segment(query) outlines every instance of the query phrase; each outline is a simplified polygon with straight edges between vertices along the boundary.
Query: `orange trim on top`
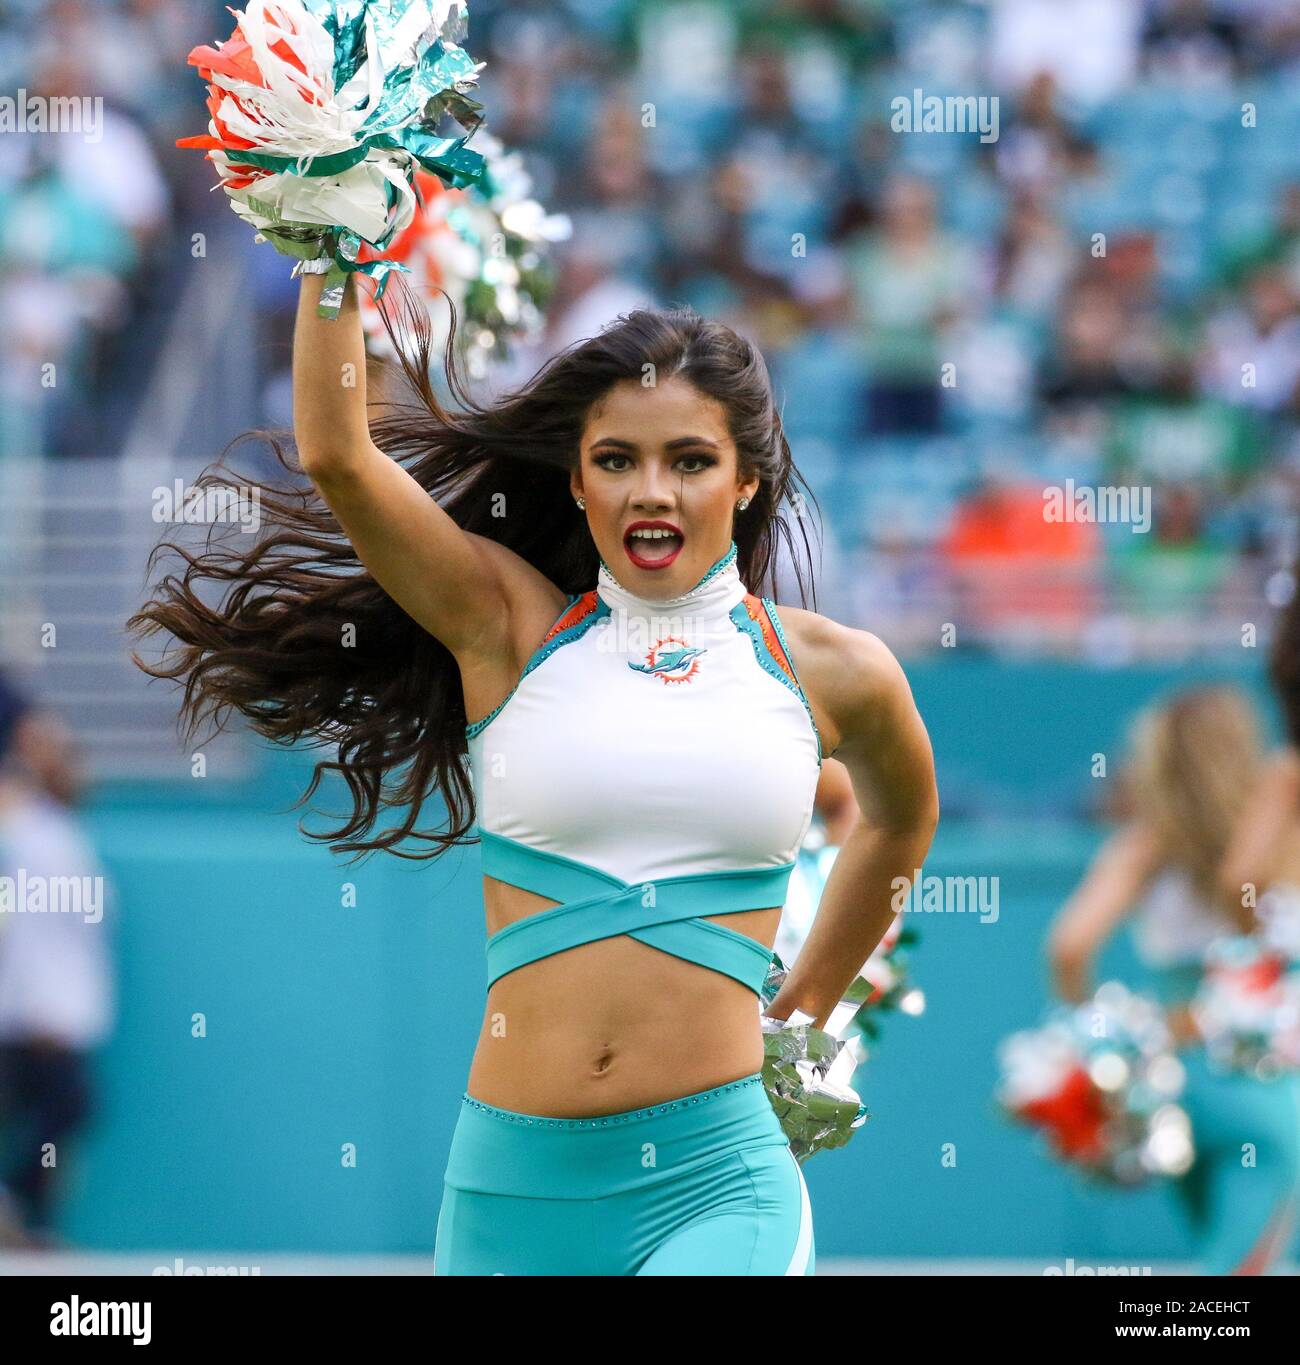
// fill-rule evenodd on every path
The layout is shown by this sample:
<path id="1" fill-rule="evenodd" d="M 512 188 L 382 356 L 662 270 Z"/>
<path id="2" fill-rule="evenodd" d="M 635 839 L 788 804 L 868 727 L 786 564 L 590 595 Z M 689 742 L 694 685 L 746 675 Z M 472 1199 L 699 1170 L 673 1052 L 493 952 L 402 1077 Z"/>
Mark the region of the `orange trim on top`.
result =
<path id="1" fill-rule="evenodd" d="M 543 645 L 559 634 L 575 625 L 596 607 L 598 592 L 594 589 L 581 595 L 563 615 L 555 622 L 542 641 Z"/>
<path id="2" fill-rule="evenodd" d="M 761 599 L 751 594 L 746 594 L 743 600 L 748 614 L 761 630 L 765 645 L 775 661 L 789 677 L 796 690 L 800 691 L 797 677 L 773 627 L 769 612 Z"/>

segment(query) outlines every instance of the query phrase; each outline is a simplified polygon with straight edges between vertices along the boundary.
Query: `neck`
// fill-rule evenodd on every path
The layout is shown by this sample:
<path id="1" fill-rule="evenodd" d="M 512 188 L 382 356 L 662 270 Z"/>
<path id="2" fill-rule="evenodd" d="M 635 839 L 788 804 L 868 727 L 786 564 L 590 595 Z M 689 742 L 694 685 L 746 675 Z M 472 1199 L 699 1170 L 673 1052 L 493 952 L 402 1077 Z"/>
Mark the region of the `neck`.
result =
<path id="1" fill-rule="evenodd" d="M 737 564 L 737 548 L 733 539 L 724 555 L 718 558 L 691 588 L 675 596 L 664 598 L 646 597 L 622 585 L 602 558 L 598 574 L 597 593 L 612 610 L 620 609 L 631 615 L 649 617 L 688 611 L 693 614 L 703 614 L 715 611 L 725 614 L 744 597 L 746 590 L 740 579 Z"/>

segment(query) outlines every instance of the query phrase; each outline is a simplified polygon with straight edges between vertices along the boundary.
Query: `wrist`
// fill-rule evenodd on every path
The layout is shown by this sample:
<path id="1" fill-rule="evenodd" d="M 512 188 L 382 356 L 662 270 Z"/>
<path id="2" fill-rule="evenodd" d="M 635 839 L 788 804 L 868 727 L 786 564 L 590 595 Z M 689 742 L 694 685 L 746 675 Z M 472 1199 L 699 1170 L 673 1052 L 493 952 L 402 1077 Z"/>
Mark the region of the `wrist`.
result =
<path id="1" fill-rule="evenodd" d="M 797 1010 L 811 1018 L 817 1027 L 823 1027 L 839 1001 L 840 996 L 830 999 L 825 989 L 798 976 L 792 968 L 784 983 L 765 1012 L 769 1017 L 785 1020 Z"/>

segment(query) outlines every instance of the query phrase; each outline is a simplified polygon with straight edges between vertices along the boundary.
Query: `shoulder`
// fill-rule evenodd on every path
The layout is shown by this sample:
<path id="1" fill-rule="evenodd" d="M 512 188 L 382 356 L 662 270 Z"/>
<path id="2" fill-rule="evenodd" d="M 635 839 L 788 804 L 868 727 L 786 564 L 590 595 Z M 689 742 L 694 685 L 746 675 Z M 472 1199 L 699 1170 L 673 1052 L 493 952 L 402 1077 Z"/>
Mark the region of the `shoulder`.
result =
<path id="1" fill-rule="evenodd" d="M 905 675 L 893 652 L 873 633 L 841 624 L 807 609 L 779 605 L 778 609 L 804 690 L 822 706 L 840 736 L 855 734 L 897 713 L 899 707 L 912 708 L 911 691 Z"/>

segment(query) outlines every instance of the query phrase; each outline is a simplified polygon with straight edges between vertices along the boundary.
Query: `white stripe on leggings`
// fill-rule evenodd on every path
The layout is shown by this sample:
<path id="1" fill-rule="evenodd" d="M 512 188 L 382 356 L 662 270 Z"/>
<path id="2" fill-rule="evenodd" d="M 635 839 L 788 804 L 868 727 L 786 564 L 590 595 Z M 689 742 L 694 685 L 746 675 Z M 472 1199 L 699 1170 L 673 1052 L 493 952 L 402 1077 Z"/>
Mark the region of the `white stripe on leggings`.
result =
<path id="1" fill-rule="evenodd" d="M 792 1151 L 787 1147 L 791 1160 L 795 1166 L 800 1188 L 800 1208 L 798 1236 L 795 1249 L 785 1274 L 801 1276 L 806 1275 L 813 1244 L 812 1214 L 809 1197 L 801 1168 Z"/>

